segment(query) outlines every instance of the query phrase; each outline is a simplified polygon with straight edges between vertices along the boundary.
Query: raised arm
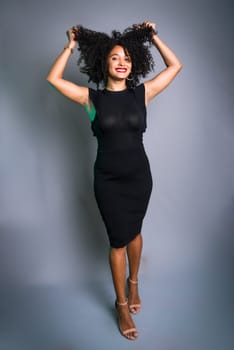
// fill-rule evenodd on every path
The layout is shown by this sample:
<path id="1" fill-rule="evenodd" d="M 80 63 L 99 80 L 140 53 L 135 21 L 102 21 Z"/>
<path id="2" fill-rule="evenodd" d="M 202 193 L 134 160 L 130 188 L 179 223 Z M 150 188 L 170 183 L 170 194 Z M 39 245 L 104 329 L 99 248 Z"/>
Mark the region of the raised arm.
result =
<path id="1" fill-rule="evenodd" d="M 182 68 L 182 64 L 170 48 L 161 40 L 157 34 L 154 34 L 152 38 L 153 45 L 157 48 L 163 59 L 167 67 L 150 80 L 144 83 L 145 87 L 146 95 L 146 106 L 148 102 L 163 90 L 170 84 Z M 146 22 L 146 24 L 151 26 L 155 29 L 156 25 L 154 23 Z"/>
<path id="2" fill-rule="evenodd" d="M 65 47 L 63 51 L 57 58 L 53 64 L 46 78 L 50 85 L 54 87 L 65 96 L 78 103 L 82 105 L 89 105 L 88 87 L 80 86 L 67 80 L 63 79 L 63 74 L 69 59 L 73 51 L 76 47 L 78 43 L 74 40 L 74 36 L 73 29 L 69 29 L 66 33 L 68 37 L 68 43 Z"/>

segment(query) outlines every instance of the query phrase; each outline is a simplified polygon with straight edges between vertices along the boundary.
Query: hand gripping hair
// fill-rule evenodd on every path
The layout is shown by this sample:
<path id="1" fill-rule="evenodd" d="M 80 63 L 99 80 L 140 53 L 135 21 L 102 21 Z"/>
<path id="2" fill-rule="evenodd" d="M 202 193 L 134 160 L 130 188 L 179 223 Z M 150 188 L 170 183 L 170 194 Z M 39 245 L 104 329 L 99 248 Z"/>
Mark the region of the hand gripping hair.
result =
<path id="1" fill-rule="evenodd" d="M 80 56 L 77 64 L 81 66 L 81 72 L 87 74 L 89 78 L 89 82 L 93 81 L 98 87 L 101 82 L 105 87 L 107 83 L 107 58 L 109 53 L 115 45 L 119 45 L 123 47 L 130 56 L 132 61 L 132 65 L 131 80 L 127 80 L 127 87 L 135 87 L 139 82 L 140 77 L 145 77 L 148 73 L 154 69 L 154 63 L 153 58 L 149 49 L 152 44 L 152 36 L 156 33 L 152 27 L 148 26 L 143 23 L 138 25 L 135 24 L 121 32 L 113 30 L 110 36 L 104 33 L 91 30 L 80 25 L 73 27 L 74 31 L 75 39 L 78 43 L 78 51 L 80 51 Z"/>

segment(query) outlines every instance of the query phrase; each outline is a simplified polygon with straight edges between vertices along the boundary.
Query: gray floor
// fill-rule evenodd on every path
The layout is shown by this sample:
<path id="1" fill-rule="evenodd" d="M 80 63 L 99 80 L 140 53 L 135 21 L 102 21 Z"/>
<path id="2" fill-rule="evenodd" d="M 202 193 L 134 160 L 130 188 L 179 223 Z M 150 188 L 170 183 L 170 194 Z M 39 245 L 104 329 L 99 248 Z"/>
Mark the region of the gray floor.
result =
<path id="1" fill-rule="evenodd" d="M 113 307 L 113 291 L 109 275 L 103 276 L 103 280 L 88 282 L 66 287 L 52 286 L 29 287 L 20 289 L 10 288 L 1 289 L 1 300 L 0 349 L 5 350 L 125 350 L 130 349 L 143 350 L 233 350 L 232 321 L 232 313 L 230 307 L 230 287 L 227 282 L 229 277 L 221 274 L 211 276 L 208 271 L 196 271 L 189 275 L 174 276 L 161 276 L 156 273 L 150 276 L 146 273 L 141 275 L 141 294 L 143 306 L 140 314 L 134 316 L 140 335 L 136 341 L 130 341 L 121 336 L 117 328 L 115 311 Z"/>

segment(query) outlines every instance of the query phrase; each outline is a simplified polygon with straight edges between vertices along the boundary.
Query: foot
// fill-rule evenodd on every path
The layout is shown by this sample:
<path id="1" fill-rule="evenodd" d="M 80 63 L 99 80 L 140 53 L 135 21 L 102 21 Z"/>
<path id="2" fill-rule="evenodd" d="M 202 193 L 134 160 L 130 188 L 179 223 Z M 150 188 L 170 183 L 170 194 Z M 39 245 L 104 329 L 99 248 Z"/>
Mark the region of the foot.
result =
<path id="1" fill-rule="evenodd" d="M 141 306 L 141 302 L 138 291 L 138 281 L 136 280 L 132 280 L 129 276 L 127 280 L 128 284 L 129 294 L 128 293 L 129 307 L 129 311 L 134 314 L 137 314 L 140 310 Z"/>
<path id="2" fill-rule="evenodd" d="M 138 333 L 134 323 L 130 315 L 128 305 L 128 301 L 126 300 L 125 302 L 121 303 L 116 301 L 115 305 L 118 313 L 118 318 L 119 328 L 122 335 L 128 339 L 133 340 L 134 340 L 138 337 Z"/>

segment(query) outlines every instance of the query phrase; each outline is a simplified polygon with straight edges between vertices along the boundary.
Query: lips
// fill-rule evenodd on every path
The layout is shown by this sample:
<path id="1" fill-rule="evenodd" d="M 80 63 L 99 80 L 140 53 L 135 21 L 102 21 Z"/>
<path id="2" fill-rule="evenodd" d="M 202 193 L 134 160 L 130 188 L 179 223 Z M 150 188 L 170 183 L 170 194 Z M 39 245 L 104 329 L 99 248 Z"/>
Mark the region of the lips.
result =
<path id="1" fill-rule="evenodd" d="M 127 68 L 116 68 L 116 71 L 120 73 L 126 73 L 127 72 Z"/>

